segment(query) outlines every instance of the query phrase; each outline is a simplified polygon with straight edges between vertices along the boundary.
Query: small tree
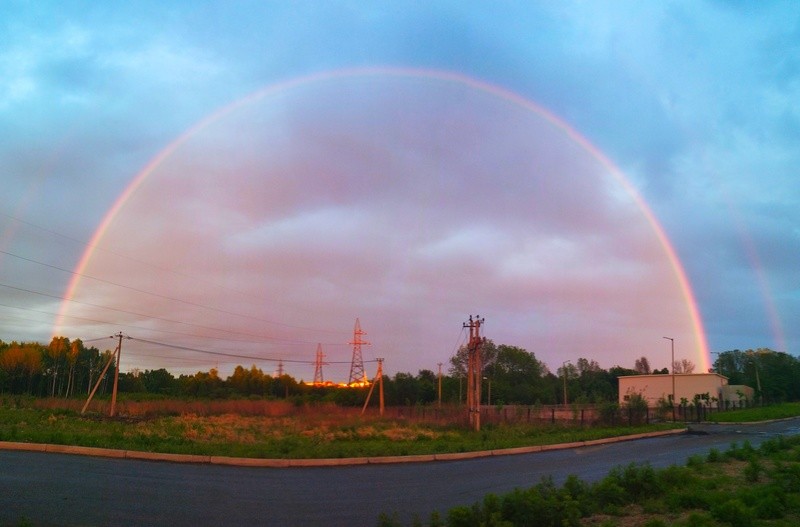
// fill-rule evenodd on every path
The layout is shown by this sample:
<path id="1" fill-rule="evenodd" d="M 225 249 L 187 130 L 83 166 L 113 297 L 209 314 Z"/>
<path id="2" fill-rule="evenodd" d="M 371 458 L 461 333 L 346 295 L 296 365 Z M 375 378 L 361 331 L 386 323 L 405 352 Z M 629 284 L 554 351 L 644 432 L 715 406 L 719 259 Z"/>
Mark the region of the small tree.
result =
<path id="1" fill-rule="evenodd" d="M 628 416 L 629 424 L 641 424 L 646 422 L 648 413 L 648 404 L 645 398 L 639 393 L 631 393 L 628 397 L 624 409 Z"/>

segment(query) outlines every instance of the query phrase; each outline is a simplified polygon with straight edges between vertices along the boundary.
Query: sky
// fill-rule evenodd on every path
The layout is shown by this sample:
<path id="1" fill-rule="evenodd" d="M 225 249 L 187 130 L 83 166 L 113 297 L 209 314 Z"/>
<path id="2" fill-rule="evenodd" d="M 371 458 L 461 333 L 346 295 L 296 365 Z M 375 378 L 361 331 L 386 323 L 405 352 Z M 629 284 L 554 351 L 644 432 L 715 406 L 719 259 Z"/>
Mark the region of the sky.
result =
<path id="1" fill-rule="evenodd" d="M 379 357 L 388 373 L 443 369 L 469 333 L 463 327 L 471 315 L 483 318 L 482 337 L 531 351 L 553 371 L 580 358 L 631 368 L 644 355 L 654 368 L 668 367 L 672 353 L 705 369 L 721 351 L 764 347 L 797 355 L 800 342 L 800 186 L 796 182 L 800 149 L 800 6 L 795 2 L 636 2 L 632 1 L 490 2 L 11 2 L 0 8 L 0 340 L 49 342 L 55 334 L 113 350 L 111 335 L 124 334 L 122 370 L 166 368 L 176 374 L 217 369 L 225 376 L 239 363 L 312 381 L 317 348 L 324 352 L 326 379 L 348 381 L 356 319 L 363 330 L 365 371 L 372 377 Z"/>

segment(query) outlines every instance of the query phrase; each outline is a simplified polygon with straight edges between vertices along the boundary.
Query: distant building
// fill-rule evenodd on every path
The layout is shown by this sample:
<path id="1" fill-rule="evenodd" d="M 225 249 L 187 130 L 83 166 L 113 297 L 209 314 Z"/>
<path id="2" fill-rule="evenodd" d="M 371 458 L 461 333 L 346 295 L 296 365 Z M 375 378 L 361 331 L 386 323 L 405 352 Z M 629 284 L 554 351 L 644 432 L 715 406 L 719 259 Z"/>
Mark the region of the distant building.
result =
<path id="1" fill-rule="evenodd" d="M 699 373 L 697 374 L 666 374 L 622 376 L 618 378 L 619 384 L 619 403 L 624 404 L 632 394 L 639 394 L 647 401 L 649 406 L 656 406 L 661 399 L 669 401 L 673 392 L 673 377 L 674 379 L 674 404 L 679 405 L 683 397 L 692 403 L 696 395 L 704 396 L 708 393 L 708 398 L 714 397 L 719 401 L 731 398 L 731 391 L 726 389 L 728 385 L 728 378 L 715 373 Z M 734 392 L 735 398 L 738 403 L 739 397 Z M 750 389 L 750 397 L 752 397 L 752 389 Z"/>

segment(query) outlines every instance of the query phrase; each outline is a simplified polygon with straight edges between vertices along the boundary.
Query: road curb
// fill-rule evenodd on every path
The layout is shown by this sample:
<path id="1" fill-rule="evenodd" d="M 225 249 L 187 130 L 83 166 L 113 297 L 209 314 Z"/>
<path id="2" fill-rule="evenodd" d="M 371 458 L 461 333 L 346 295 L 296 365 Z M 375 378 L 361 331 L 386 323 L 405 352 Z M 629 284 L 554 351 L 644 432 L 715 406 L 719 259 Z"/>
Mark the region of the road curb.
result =
<path id="1" fill-rule="evenodd" d="M 480 451 L 398 456 L 379 456 L 344 458 L 302 459 L 272 459 L 164 453 L 79 446 L 17 442 L 0 442 L 0 450 L 54 453 L 123 459 L 131 459 L 163 462 L 205 464 L 231 466 L 269 468 L 318 467 L 336 467 L 375 464 L 420 463 L 439 461 L 456 461 L 498 456 L 516 455 L 594 446 L 627 441 L 686 433 L 688 428 L 644 433 L 608 438 L 550 445 L 542 445 Z"/>

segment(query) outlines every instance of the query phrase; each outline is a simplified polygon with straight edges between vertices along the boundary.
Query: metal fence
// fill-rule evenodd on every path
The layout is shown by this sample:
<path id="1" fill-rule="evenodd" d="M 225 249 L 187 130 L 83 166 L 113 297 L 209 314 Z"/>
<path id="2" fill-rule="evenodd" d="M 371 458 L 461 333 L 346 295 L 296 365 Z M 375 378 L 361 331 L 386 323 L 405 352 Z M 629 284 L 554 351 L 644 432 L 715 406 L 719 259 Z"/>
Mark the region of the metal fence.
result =
<path id="1" fill-rule="evenodd" d="M 677 405 L 673 408 L 667 406 L 639 408 L 628 406 L 619 406 L 613 403 L 594 405 L 517 405 L 480 406 L 481 424 L 565 424 L 583 426 L 602 424 L 617 426 L 646 424 L 667 421 L 696 422 L 707 421 L 713 414 L 755 406 L 752 401 L 743 400 L 723 402 Z M 433 405 L 406 406 L 387 407 L 384 414 L 386 417 L 420 422 L 445 424 L 468 423 L 468 415 L 466 407 L 462 405 L 444 405 L 440 407 Z"/>

